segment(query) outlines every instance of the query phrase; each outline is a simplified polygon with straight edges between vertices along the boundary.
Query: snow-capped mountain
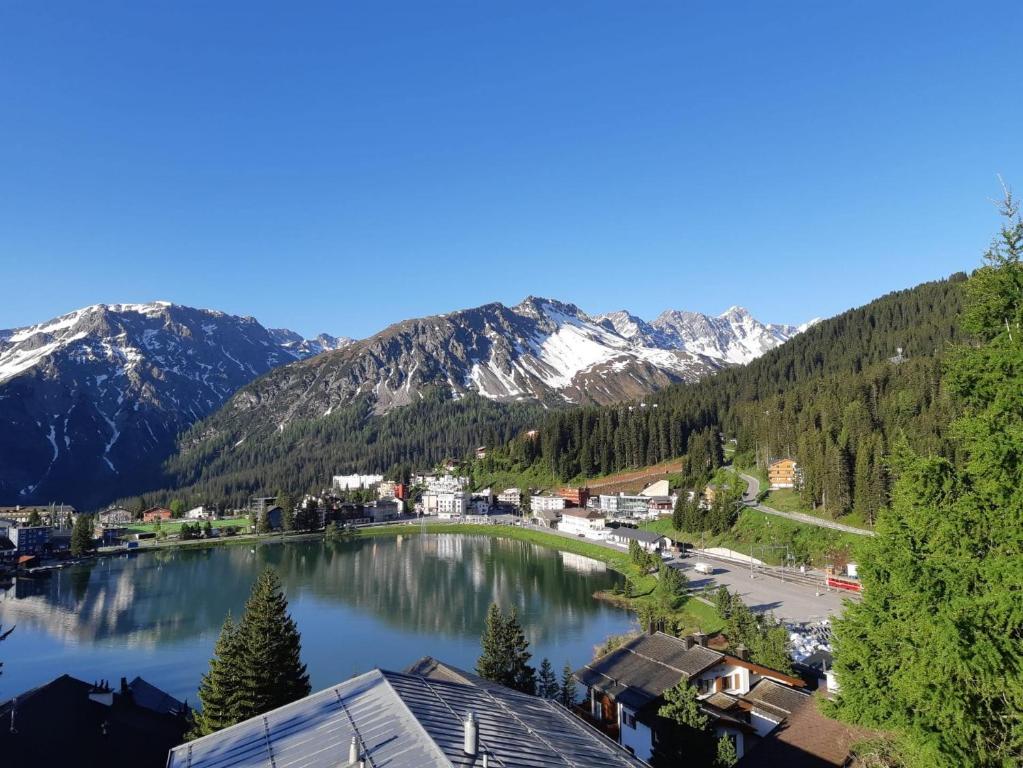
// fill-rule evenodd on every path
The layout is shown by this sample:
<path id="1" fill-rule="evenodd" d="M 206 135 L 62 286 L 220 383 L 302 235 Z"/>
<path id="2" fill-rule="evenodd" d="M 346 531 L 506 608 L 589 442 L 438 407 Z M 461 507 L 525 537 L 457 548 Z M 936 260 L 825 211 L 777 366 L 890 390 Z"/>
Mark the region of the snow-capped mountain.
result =
<path id="1" fill-rule="evenodd" d="M 328 351 L 336 351 L 354 343 L 354 339 L 347 337 L 337 337 L 327 334 L 320 334 L 312 339 L 306 339 L 296 332 L 286 329 L 269 329 L 270 336 L 284 349 L 294 354 L 299 360 Z"/>
<path id="2" fill-rule="evenodd" d="M 202 425 L 208 435 L 233 442 L 265 429 L 276 429 L 295 420 L 319 419 L 363 396 L 369 398 L 378 414 L 417 401 L 426 387 L 443 387 L 457 397 L 473 392 L 504 402 L 535 400 L 550 405 L 616 402 L 644 395 L 673 382 L 694 380 L 725 366 L 746 362 L 798 333 L 796 326 L 764 325 L 737 307 L 716 318 L 694 313 L 666 312 L 650 324 L 624 311 L 592 318 L 574 305 L 531 296 L 513 308 L 493 303 L 470 309 L 398 323 L 369 338 L 307 360 L 283 366 L 239 391 L 228 403 Z"/>
<path id="3" fill-rule="evenodd" d="M 31 503 L 62 499 L 78 504 L 145 487 L 174 447 L 176 434 L 213 411 L 242 386 L 279 365 L 341 346 L 348 341 L 325 336 L 310 341 L 288 331 L 269 331 L 252 318 L 158 302 L 146 304 L 93 305 L 31 327 L 0 331 L 0 496 L 0 503 Z"/>

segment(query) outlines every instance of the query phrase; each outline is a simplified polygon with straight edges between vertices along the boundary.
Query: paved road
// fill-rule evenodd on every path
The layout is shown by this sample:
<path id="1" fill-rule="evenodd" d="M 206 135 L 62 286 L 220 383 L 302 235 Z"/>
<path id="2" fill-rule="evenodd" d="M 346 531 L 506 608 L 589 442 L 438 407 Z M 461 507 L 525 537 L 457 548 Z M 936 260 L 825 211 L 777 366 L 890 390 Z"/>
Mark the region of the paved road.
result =
<path id="1" fill-rule="evenodd" d="M 692 589 L 713 588 L 724 585 L 731 591 L 740 595 L 745 603 L 752 609 L 759 612 L 773 612 L 776 617 L 793 622 L 815 621 L 841 612 L 848 594 L 825 590 L 822 577 L 816 585 L 811 584 L 812 579 L 807 577 L 798 581 L 798 574 L 785 576 L 780 568 L 757 569 L 752 579 L 749 566 L 714 557 L 697 550 L 694 554 L 680 560 L 683 570 L 690 582 Z M 704 562 L 714 566 L 714 574 L 705 575 L 692 570 L 696 562 Z"/>
<path id="2" fill-rule="evenodd" d="M 768 514 L 792 520 L 797 522 L 840 531 L 856 535 L 872 536 L 876 534 L 872 531 L 843 524 L 802 513 L 793 513 L 783 512 L 756 502 L 756 500 L 760 492 L 760 483 L 757 478 L 737 471 L 737 473 L 747 484 L 747 489 L 743 497 L 743 502 L 749 507 Z"/>

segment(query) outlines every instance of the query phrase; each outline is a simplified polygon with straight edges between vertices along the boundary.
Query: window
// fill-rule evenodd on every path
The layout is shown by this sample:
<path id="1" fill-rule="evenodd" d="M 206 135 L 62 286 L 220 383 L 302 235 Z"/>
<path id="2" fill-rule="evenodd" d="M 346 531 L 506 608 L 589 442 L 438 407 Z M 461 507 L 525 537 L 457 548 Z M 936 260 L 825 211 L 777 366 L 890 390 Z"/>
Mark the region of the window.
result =
<path id="1" fill-rule="evenodd" d="M 627 713 L 626 714 L 625 720 L 628 727 L 632 729 L 636 729 L 636 719 L 634 715 L 635 714 Z"/>

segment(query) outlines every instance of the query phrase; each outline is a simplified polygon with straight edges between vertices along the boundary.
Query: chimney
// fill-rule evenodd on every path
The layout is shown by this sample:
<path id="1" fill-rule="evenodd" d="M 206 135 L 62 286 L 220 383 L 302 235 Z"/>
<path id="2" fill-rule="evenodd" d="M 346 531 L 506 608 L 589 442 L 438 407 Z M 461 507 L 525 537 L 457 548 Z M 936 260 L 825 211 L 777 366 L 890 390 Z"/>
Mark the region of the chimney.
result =
<path id="1" fill-rule="evenodd" d="M 691 636 L 687 636 L 683 638 L 683 642 L 686 650 L 690 649 L 694 646 L 695 642 L 694 638 Z"/>
<path id="2" fill-rule="evenodd" d="M 351 766 L 355 766 L 358 762 L 360 758 L 360 752 L 357 737 L 353 736 L 351 741 L 348 758 L 348 764 Z"/>
<path id="3" fill-rule="evenodd" d="M 699 632 L 693 634 L 693 638 L 696 644 L 702 647 L 706 647 L 707 643 L 707 638 L 706 634 Z"/>
<path id="4" fill-rule="evenodd" d="M 120 680 L 120 691 L 122 695 L 126 695 L 129 693 L 129 689 L 126 677 L 122 676 Z"/>
<path id="5" fill-rule="evenodd" d="M 467 714 L 463 723 L 464 735 L 463 746 L 463 750 L 465 754 L 472 757 L 476 757 L 478 746 L 478 725 L 475 715 L 471 711 Z"/>
<path id="6" fill-rule="evenodd" d="M 745 645 L 739 644 L 735 649 L 735 656 L 741 660 L 745 661 L 749 661 L 749 652 Z"/>
<path id="7" fill-rule="evenodd" d="M 100 681 L 99 685 L 94 685 L 88 695 L 89 700 L 107 706 L 112 706 L 113 702 L 113 693 L 105 681 Z"/>

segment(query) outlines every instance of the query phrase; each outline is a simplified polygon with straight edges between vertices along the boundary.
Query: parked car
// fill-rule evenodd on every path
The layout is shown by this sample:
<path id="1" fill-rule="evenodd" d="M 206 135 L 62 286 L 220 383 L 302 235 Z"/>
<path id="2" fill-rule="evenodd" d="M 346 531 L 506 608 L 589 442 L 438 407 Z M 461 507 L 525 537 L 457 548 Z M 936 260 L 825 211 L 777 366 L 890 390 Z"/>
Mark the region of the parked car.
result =
<path id="1" fill-rule="evenodd" d="M 706 575 L 712 575 L 714 572 L 714 567 L 708 563 L 702 562 L 697 562 L 694 566 L 694 570 L 699 573 Z"/>

